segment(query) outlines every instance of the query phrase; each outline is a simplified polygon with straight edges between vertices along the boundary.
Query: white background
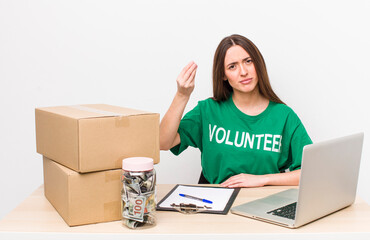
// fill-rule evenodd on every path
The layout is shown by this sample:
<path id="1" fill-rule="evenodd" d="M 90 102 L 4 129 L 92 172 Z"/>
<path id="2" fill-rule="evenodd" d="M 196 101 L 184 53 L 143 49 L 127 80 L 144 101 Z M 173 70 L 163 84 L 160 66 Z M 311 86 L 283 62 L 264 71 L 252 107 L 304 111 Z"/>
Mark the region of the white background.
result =
<path id="1" fill-rule="evenodd" d="M 4 216 L 43 183 L 42 156 L 36 153 L 34 111 L 36 107 L 93 103 L 103 103 L 140 109 L 159 113 L 164 115 L 176 91 L 176 79 L 180 71 L 192 59 L 199 65 L 196 80 L 196 88 L 186 110 L 190 110 L 198 101 L 211 96 L 211 71 L 214 51 L 223 37 L 236 33 L 246 36 L 256 44 L 264 56 L 273 88 L 277 93 L 300 117 L 314 142 L 361 131 L 365 131 L 365 138 L 358 190 L 360 196 L 370 203 L 369 122 L 369 75 L 370 37 L 369 31 L 370 15 L 370 6 L 367 0 L 330 1 L 312 0 L 306 1 L 190 0 L 183 1 L 165 0 L 116 1 L 108 0 L 81 0 L 40 1 L 0 0 L 0 122 L 0 219 Z M 197 183 L 200 171 L 200 155 L 198 149 L 189 149 L 177 158 L 169 152 L 161 152 L 161 163 L 156 166 L 159 183 Z"/>

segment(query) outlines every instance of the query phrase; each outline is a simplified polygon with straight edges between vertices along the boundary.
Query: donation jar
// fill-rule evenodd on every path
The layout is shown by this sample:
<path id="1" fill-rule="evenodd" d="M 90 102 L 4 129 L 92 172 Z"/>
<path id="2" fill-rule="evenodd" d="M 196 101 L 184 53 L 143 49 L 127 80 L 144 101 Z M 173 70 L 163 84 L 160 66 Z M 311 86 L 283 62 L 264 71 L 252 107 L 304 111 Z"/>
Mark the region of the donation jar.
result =
<path id="1" fill-rule="evenodd" d="M 145 157 L 130 157 L 122 160 L 122 182 L 123 184 L 121 193 L 122 203 L 122 210 L 123 224 L 132 229 L 146 225 L 155 225 L 156 221 L 155 217 L 156 205 L 156 173 L 153 164 L 153 159 Z"/>

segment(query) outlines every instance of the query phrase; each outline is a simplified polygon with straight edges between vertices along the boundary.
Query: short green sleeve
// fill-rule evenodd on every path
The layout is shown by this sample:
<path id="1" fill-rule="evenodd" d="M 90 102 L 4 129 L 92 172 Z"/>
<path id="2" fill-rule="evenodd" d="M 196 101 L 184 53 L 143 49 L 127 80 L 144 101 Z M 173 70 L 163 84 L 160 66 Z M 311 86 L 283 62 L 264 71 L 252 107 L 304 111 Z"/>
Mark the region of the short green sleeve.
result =
<path id="1" fill-rule="evenodd" d="M 198 148 L 202 151 L 202 121 L 201 117 L 200 102 L 196 107 L 187 113 L 182 119 L 179 126 L 178 132 L 180 136 L 180 144 L 177 145 L 170 149 L 173 154 L 178 155 L 190 146 L 193 147 Z"/>
<path id="2" fill-rule="evenodd" d="M 292 164 L 289 166 L 289 170 L 292 171 L 296 170 L 301 168 L 302 155 L 304 146 L 311 144 L 312 144 L 312 141 L 303 125 L 299 119 L 299 122 L 293 133 L 291 141 L 290 152 L 292 160 Z"/>

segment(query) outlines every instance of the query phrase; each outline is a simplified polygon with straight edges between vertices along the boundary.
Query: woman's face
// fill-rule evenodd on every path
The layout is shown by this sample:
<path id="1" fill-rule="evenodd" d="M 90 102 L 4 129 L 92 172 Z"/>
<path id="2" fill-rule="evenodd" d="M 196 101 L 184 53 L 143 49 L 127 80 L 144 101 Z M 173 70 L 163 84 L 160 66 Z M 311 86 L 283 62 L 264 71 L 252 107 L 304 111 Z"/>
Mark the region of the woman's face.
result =
<path id="1" fill-rule="evenodd" d="M 228 49 L 225 56 L 224 65 L 225 76 L 224 80 L 228 81 L 231 86 L 236 94 L 240 93 L 244 94 L 253 92 L 256 88 L 258 81 L 258 76 L 257 76 L 253 61 L 249 55 L 242 47 L 238 45 L 234 45 Z"/>

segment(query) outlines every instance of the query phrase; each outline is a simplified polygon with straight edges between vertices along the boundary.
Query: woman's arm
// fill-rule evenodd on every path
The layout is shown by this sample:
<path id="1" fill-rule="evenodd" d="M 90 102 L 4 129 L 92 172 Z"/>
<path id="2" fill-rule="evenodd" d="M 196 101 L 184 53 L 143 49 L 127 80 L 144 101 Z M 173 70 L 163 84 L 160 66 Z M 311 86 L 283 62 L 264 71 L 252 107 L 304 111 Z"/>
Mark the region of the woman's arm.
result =
<path id="1" fill-rule="evenodd" d="M 259 175 L 243 174 L 239 174 L 231 177 L 220 185 L 223 187 L 228 187 L 232 188 L 239 187 L 260 187 L 268 185 L 299 185 L 299 182 L 301 170 L 295 170 L 295 171 L 273 174 Z"/>
<path id="2" fill-rule="evenodd" d="M 179 125 L 185 108 L 187 103 L 194 88 L 194 81 L 196 73 L 197 66 L 194 62 L 190 62 L 181 72 L 177 79 L 177 91 L 175 96 L 168 110 L 162 119 L 160 126 L 160 150 L 168 150 L 174 146 L 178 145 L 180 142 L 180 138 L 178 132 Z"/>

